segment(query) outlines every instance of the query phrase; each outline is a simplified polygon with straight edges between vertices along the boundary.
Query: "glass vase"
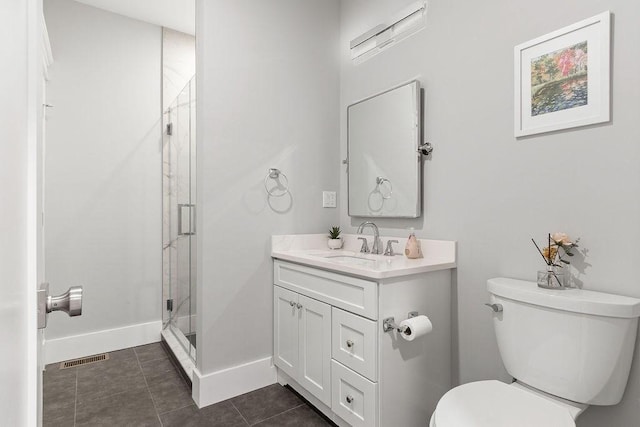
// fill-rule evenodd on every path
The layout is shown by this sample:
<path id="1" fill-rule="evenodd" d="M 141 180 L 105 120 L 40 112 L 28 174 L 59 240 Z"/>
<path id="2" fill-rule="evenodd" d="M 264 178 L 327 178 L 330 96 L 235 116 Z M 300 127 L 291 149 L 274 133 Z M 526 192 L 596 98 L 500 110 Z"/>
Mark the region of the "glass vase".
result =
<path id="1" fill-rule="evenodd" d="M 545 270 L 541 270 L 537 272 L 537 283 L 539 287 L 549 289 L 567 289 L 567 283 L 568 273 L 562 268 L 555 267 Z"/>

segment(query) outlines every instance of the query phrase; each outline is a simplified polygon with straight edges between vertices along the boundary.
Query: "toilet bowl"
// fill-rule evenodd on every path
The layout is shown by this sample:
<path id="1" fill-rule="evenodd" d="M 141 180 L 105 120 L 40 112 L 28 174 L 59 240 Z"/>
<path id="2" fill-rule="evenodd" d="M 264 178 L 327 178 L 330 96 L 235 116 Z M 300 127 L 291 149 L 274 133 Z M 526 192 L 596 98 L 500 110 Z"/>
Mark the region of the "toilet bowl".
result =
<path id="1" fill-rule="evenodd" d="M 615 405 L 622 399 L 630 370 L 640 314 L 640 299 L 578 289 L 554 290 L 539 288 L 536 283 L 506 278 L 497 278 L 487 281 L 493 312 L 493 323 L 502 360 L 508 373 L 518 380 L 510 384 L 494 380 L 472 382 L 458 386 L 446 393 L 439 401 L 430 421 L 430 427 L 575 427 L 575 419 L 591 405 Z"/>
<path id="2" fill-rule="evenodd" d="M 493 380 L 468 383 L 455 388 L 446 393 L 440 400 L 430 420 L 430 427 L 550 427 L 575 427 L 575 419 L 589 406 L 547 395 L 516 382 L 508 384 Z"/>

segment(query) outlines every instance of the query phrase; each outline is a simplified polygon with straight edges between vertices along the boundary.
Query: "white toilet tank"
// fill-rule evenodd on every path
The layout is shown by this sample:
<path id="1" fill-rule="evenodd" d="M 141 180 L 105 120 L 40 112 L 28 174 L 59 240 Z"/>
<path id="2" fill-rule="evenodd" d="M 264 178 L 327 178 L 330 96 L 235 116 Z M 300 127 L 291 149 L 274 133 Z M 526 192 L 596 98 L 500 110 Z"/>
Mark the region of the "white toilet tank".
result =
<path id="1" fill-rule="evenodd" d="M 539 288 L 535 282 L 504 278 L 494 278 L 486 283 L 491 296 L 491 302 L 502 305 L 503 311 L 494 313 L 494 325 L 501 357 L 508 372 L 520 382 L 553 395 L 577 402 L 595 405 L 614 405 L 620 402 L 624 393 L 631 365 L 640 313 L 640 299 L 578 289 L 554 290 Z"/>

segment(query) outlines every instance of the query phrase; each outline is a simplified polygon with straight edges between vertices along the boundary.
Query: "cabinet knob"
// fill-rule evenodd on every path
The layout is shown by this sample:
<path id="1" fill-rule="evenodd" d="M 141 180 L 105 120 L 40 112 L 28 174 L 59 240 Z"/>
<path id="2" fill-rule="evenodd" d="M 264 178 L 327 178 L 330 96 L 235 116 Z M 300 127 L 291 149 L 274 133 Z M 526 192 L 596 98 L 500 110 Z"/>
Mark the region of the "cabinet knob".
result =
<path id="1" fill-rule="evenodd" d="M 346 398 L 346 402 L 350 404 L 352 403 L 354 399 L 353 396 L 349 395 L 347 395 Z"/>
<path id="2" fill-rule="evenodd" d="M 354 344 L 355 343 L 351 340 L 347 340 L 346 343 L 347 347 L 351 349 L 352 347 L 353 349 Z"/>
<path id="3" fill-rule="evenodd" d="M 298 309 L 301 309 L 303 307 L 302 304 L 298 303 L 296 305 Z"/>
<path id="4" fill-rule="evenodd" d="M 297 304 L 293 301 L 290 301 L 289 303 L 291 307 L 293 307 Z"/>

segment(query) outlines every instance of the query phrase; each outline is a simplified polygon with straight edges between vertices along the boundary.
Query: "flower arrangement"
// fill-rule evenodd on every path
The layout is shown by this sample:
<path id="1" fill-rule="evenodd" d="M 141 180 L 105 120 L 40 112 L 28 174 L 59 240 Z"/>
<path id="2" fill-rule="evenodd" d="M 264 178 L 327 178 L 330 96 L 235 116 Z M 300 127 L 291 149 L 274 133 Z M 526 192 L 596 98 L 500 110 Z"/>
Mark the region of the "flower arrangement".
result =
<path id="1" fill-rule="evenodd" d="M 533 243 L 545 262 L 547 268 L 546 272 L 538 272 L 538 285 L 542 287 L 551 288 L 565 288 L 564 278 L 565 276 L 562 270 L 557 270 L 557 268 L 561 268 L 571 263 L 563 257 L 571 257 L 575 255 L 571 251 L 578 246 L 577 241 L 573 241 L 566 233 L 558 232 L 548 234 L 547 245 L 541 250 L 533 238 L 531 239 Z"/>

